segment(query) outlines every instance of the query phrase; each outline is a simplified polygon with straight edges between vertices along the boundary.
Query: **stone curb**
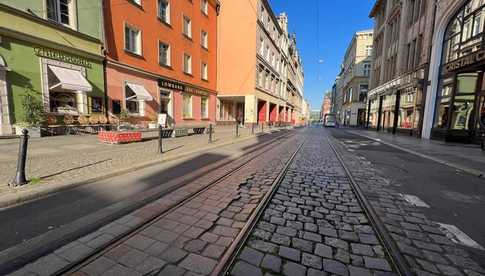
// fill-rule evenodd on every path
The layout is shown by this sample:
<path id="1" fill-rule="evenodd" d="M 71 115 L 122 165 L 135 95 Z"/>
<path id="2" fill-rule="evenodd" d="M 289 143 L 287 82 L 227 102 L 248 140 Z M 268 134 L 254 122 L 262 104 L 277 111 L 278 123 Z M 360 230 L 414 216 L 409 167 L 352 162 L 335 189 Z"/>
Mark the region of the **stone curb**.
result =
<path id="1" fill-rule="evenodd" d="M 465 167 L 461 165 L 441 159 L 428 155 L 417 152 L 413 150 L 384 141 L 381 139 L 376 138 L 363 134 L 359 133 L 355 131 L 351 131 L 351 133 L 383 144 L 405 152 L 416 155 L 423 158 L 442 164 L 456 169 L 481 178 L 485 176 L 485 172 L 481 171 L 471 168 Z"/>
<path id="2" fill-rule="evenodd" d="M 177 160 L 192 155 L 220 147 L 235 144 L 244 141 L 249 140 L 262 135 L 270 134 L 273 132 L 266 132 L 262 133 L 258 133 L 252 136 L 245 137 L 234 139 L 230 141 L 218 144 L 215 143 L 210 146 L 203 147 L 198 149 L 182 153 L 176 156 L 169 157 L 165 159 L 163 158 L 152 161 L 150 161 L 134 166 L 114 171 L 110 173 L 103 175 L 86 179 L 81 181 L 75 181 L 35 187 L 24 191 L 19 189 L 17 192 L 8 193 L 4 195 L 0 195 L 0 210 L 13 207 L 27 202 L 46 197 L 53 194 L 87 184 L 114 177 L 153 166 L 158 164 L 162 161 L 168 162 Z"/>

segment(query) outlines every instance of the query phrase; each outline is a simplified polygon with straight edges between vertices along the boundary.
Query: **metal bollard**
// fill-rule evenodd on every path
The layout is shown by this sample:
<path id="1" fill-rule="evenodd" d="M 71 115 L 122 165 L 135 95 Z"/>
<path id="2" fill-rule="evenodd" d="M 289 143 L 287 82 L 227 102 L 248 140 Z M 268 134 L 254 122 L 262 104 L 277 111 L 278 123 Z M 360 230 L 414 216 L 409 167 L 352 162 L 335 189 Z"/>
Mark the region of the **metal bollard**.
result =
<path id="1" fill-rule="evenodd" d="M 212 124 L 213 123 L 209 124 L 209 143 L 212 143 L 212 137 L 213 129 Z"/>
<path id="2" fill-rule="evenodd" d="M 239 137 L 239 121 L 236 121 L 236 129 L 235 134 L 236 138 Z"/>
<path id="3" fill-rule="evenodd" d="M 252 123 L 251 126 L 251 135 L 254 135 L 254 123 Z"/>
<path id="4" fill-rule="evenodd" d="M 261 132 L 264 132 L 264 124 L 262 121 L 261 126 Z"/>
<path id="5" fill-rule="evenodd" d="M 27 150 L 29 137 L 27 128 L 22 130 L 22 134 L 20 137 L 19 152 L 15 182 L 14 184 L 17 186 L 26 185 L 27 181 L 25 173 L 25 169 L 27 154 Z"/>
<path id="6" fill-rule="evenodd" d="M 161 125 L 159 125 L 159 153 L 162 154 L 163 152 L 163 141 L 162 143 L 163 137 L 163 129 Z"/>

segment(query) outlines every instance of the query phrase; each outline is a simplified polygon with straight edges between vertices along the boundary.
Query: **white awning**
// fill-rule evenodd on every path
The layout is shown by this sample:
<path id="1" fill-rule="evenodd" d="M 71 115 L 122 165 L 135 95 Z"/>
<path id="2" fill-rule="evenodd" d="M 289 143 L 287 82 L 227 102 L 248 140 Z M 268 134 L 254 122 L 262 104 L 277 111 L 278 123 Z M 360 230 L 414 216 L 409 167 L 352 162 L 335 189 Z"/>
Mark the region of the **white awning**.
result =
<path id="1" fill-rule="evenodd" d="M 78 71 L 66 68 L 59 67 L 51 65 L 48 65 L 49 69 L 52 71 L 59 81 L 60 82 L 54 85 L 55 86 L 50 87 L 51 89 L 59 87 L 66 90 L 72 90 L 77 91 L 88 92 L 92 91 L 92 87 L 90 83 L 86 79 L 80 71 Z"/>
<path id="2" fill-rule="evenodd" d="M 144 86 L 132 83 L 127 83 L 127 85 L 135 94 L 136 95 L 128 98 L 127 99 L 127 100 L 134 101 L 153 101 L 153 97 L 150 94 L 145 88 Z"/>

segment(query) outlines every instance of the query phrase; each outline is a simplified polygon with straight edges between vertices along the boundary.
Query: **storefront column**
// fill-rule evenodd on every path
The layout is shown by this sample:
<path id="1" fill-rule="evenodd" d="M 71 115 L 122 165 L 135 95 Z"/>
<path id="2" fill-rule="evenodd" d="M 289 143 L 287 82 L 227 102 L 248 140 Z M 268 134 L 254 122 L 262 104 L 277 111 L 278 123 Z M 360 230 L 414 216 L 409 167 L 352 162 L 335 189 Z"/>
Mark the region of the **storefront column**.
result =
<path id="1" fill-rule="evenodd" d="M 382 116 L 383 100 L 384 96 L 379 96 L 379 102 L 378 113 L 377 124 L 376 131 L 380 131 L 381 127 L 382 120 Z"/>
<path id="2" fill-rule="evenodd" d="M 257 123 L 258 109 L 258 103 L 256 97 L 253 95 L 246 95 L 245 98 L 244 108 L 245 110 L 244 115 L 245 113 L 245 122 L 248 123 L 256 124 Z"/>
<path id="3" fill-rule="evenodd" d="M 400 98 L 401 92 L 402 91 L 398 90 L 396 92 L 395 106 L 394 113 L 393 124 L 392 133 L 395 134 L 396 134 L 397 127 L 398 123 L 400 108 Z"/>
<path id="4" fill-rule="evenodd" d="M 0 135 L 3 135 L 12 134 L 12 128 L 11 124 L 9 107 L 8 94 L 6 78 L 6 68 L 2 66 L 1 68 L 0 66 Z"/>

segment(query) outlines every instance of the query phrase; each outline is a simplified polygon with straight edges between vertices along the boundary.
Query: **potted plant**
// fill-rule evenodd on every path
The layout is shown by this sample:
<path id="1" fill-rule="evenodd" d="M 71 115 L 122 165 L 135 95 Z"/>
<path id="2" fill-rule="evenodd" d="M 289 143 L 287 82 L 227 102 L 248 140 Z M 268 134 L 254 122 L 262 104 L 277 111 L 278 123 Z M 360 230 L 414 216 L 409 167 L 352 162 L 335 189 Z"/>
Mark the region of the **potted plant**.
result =
<path id="1" fill-rule="evenodd" d="M 30 87 L 26 87 L 24 96 L 23 96 L 21 101 L 22 107 L 24 113 L 24 117 L 22 121 L 16 123 L 15 127 L 17 136 L 21 134 L 24 128 L 28 130 L 31 137 L 41 137 L 41 125 L 45 122 L 46 118 L 46 114 L 44 110 L 43 102 L 41 100 L 41 94 L 37 91 Z"/>

